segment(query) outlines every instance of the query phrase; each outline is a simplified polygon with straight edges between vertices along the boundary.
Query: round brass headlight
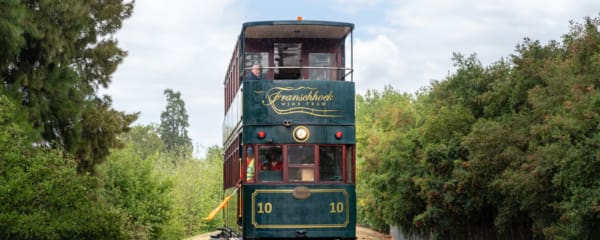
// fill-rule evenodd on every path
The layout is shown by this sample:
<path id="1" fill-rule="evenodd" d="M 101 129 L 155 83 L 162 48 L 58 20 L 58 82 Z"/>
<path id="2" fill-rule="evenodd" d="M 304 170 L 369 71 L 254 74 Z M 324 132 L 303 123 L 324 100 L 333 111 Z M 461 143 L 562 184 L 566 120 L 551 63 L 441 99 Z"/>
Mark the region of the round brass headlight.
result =
<path id="1" fill-rule="evenodd" d="M 293 129 L 293 137 L 296 142 L 305 142 L 309 139 L 310 135 L 309 129 L 304 126 L 299 126 Z"/>

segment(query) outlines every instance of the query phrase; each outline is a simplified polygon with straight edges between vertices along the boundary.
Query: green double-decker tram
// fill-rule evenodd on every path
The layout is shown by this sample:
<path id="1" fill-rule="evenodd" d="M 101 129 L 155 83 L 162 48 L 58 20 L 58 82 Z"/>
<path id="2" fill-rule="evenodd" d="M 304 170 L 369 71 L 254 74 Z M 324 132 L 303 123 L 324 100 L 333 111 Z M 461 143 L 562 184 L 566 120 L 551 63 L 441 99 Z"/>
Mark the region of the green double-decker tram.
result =
<path id="1" fill-rule="evenodd" d="M 348 23 L 298 20 L 294 21 L 270 21 L 245 23 L 234 51 L 225 80 L 225 118 L 223 127 L 224 151 L 224 195 L 233 196 L 224 209 L 224 227 L 220 238 L 266 239 L 271 238 L 355 239 L 356 201 L 355 188 L 355 87 L 352 74 L 352 32 L 355 25 Z"/>

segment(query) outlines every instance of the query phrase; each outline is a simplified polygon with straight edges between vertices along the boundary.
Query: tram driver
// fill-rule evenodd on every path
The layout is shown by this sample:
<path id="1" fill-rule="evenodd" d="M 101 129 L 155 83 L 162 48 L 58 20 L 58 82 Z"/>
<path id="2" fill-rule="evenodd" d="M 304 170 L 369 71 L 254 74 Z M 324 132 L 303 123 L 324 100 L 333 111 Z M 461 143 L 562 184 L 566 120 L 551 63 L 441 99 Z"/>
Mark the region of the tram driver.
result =
<path id="1" fill-rule="evenodd" d="M 268 153 L 267 158 L 263 163 L 263 170 L 277 171 L 281 171 L 283 168 L 282 164 L 281 153 L 274 149 L 271 149 Z"/>

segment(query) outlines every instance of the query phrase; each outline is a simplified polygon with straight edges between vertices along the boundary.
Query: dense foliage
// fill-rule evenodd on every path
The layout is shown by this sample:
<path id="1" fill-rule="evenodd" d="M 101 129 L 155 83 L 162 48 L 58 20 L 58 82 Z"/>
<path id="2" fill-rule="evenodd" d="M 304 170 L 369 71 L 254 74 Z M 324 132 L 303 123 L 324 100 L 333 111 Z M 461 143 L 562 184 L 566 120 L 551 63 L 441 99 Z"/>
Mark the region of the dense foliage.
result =
<path id="1" fill-rule="evenodd" d="M 16 104 L 10 102 L 6 96 L 0 94 L 0 239 L 123 239 L 125 234 L 121 227 L 122 218 L 110 205 L 106 204 L 96 192 L 99 182 L 95 177 L 77 174 L 76 161 L 58 151 L 35 146 L 26 133 L 32 129 L 27 123 L 22 121 Z"/>
<path id="2" fill-rule="evenodd" d="M 136 118 L 136 114 L 126 114 L 112 108 L 110 97 L 98 95 L 98 90 L 109 85 L 112 75 L 127 54 L 117 46 L 113 35 L 121 26 L 122 22 L 132 14 L 133 3 L 120 0 L 86 1 L 68 0 L 2 0 L 0 4 L 0 239 L 177 239 L 216 227 L 214 223 L 200 221 L 218 204 L 221 190 L 221 149 L 213 147 L 204 159 L 193 159 L 187 133 L 183 135 L 188 142 L 179 146 L 169 146 L 188 150 L 185 155 L 164 154 L 165 145 L 155 126 L 137 126 L 129 133 L 130 125 Z M 187 117 L 184 107 L 173 114 Z M 174 165 L 174 156 L 182 164 Z M 175 103 L 183 107 L 183 100 Z"/>
<path id="3" fill-rule="evenodd" d="M 95 175 L 77 173 L 76 161 L 60 151 L 37 146 L 27 134 L 33 128 L 19 119 L 26 118 L 6 96 L 0 95 L 0 170 L 0 238 L 5 239 L 177 239 L 215 229 L 218 221 L 207 222 L 201 221 L 219 202 L 221 195 L 222 163 L 221 148 L 211 147 L 206 157 L 200 160 L 189 158 L 180 164 L 173 165 L 172 155 L 161 154 L 162 143 L 153 126 L 135 126 L 131 132 L 120 136 L 126 144 L 124 148 L 112 152 L 105 163 L 100 166 Z"/>
<path id="4" fill-rule="evenodd" d="M 217 207 L 222 199 L 223 159 L 222 148 L 214 146 L 209 148 L 205 157 L 201 160 L 185 161 L 175 166 L 175 171 L 172 172 L 175 183 L 172 194 L 179 212 L 177 216 L 185 230 L 185 236 L 191 236 L 194 234 L 216 230 L 218 226 L 221 227 L 222 220 L 220 216 L 211 221 L 205 221 L 203 220 L 213 209 Z"/>
<path id="5" fill-rule="evenodd" d="M 433 83 L 430 88 L 409 98 L 387 88 L 383 93 L 371 92 L 357 99 L 358 141 L 363 183 L 371 192 L 363 195 L 358 205 L 366 209 L 364 221 L 382 228 L 382 223 L 397 225 L 406 233 L 422 233 L 445 239 L 488 239 L 492 238 L 513 239 L 600 239 L 600 180 L 595 175 L 600 169 L 600 93 L 597 89 L 600 82 L 600 19 L 586 18 L 584 24 L 573 24 L 570 32 L 564 36 L 562 43 L 552 41 L 546 45 L 527 39 L 517 46 L 515 55 L 485 67 L 473 56 L 467 57 L 457 54 L 454 59 L 458 70 L 443 81 Z"/>
<path id="6" fill-rule="evenodd" d="M 221 195 L 222 177 L 222 163 L 221 148 L 211 147 L 205 158 L 200 160 L 191 158 L 183 159 L 179 156 L 161 153 L 162 143 L 155 127 L 151 126 L 136 126 L 128 133 L 121 136 L 125 143 L 125 147 L 113 152 L 105 163 L 99 168 L 99 174 L 104 178 L 104 187 L 103 196 L 122 213 L 127 216 L 126 227 L 128 238 L 143 239 L 180 239 L 197 233 L 216 229 L 216 222 L 203 222 L 202 218 L 218 205 Z M 173 159 L 178 158 L 177 165 Z"/>
<path id="7" fill-rule="evenodd" d="M 121 27 L 123 20 L 131 15 L 134 3 L 125 3 L 121 0 L 96 1 L 63 0 L 29 1 L 8 0 L 0 3 L 0 83 L 0 93 L 8 96 L 16 102 L 27 112 L 28 120 L 39 133 L 43 143 L 73 155 L 81 172 L 91 172 L 96 164 L 102 162 L 109 153 L 110 148 L 120 146 L 115 136 L 127 129 L 137 116 L 117 111 L 111 108 L 111 101 L 109 97 L 98 96 L 97 92 L 100 87 L 107 87 L 111 80 L 111 75 L 127 54 L 117 46 L 117 41 L 111 36 Z"/>
<path id="8" fill-rule="evenodd" d="M 103 1 L 27 1 L 9 0 L 0 2 L 0 239 L 124 239 L 127 233 L 122 227 L 125 218 L 98 193 L 102 183 L 92 174 L 95 166 L 106 159 L 111 148 L 120 146 L 117 135 L 127 130 L 136 116 L 113 110 L 109 97 L 98 96 L 97 90 L 110 84 L 110 77 L 125 55 L 111 35 L 120 28 L 123 20 L 130 16 L 133 5 L 119 0 Z"/>

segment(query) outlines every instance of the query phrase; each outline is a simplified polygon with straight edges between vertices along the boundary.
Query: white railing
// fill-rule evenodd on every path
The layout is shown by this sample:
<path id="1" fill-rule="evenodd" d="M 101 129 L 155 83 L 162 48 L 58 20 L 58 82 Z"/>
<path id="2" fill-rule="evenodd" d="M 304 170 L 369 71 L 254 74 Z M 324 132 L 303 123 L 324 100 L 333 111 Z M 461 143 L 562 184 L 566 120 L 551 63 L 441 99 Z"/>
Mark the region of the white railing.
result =
<path id="1" fill-rule="evenodd" d="M 317 79 L 324 80 L 348 80 L 346 79 L 349 75 L 350 77 L 349 81 L 353 81 L 353 68 L 324 67 L 309 67 L 311 66 L 306 67 L 286 66 L 278 66 L 274 67 L 261 67 L 261 74 L 263 69 L 269 70 L 267 74 L 262 74 L 261 75 L 261 79 L 268 80 L 277 80 L 272 78 L 276 75 L 276 71 L 281 70 L 286 70 L 290 69 L 292 70 L 296 69 L 300 70 L 299 73 L 299 78 L 277 78 L 283 80 L 294 79 L 319 80 Z M 329 76 L 331 77 L 313 78 L 311 77 L 311 73 L 309 72 L 307 77 L 302 76 L 302 69 L 315 70 L 326 70 L 321 73 L 326 73 L 325 76 Z M 251 66 L 243 69 L 241 76 L 245 76 L 251 70 Z M 332 77 L 331 71 L 336 71 L 334 77 Z M 337 74 L 340 70 L 342 72 L 341 77 L 337 76 L 340 74 Z M 273 77 L 268 77 L 272 75 Z"/>

